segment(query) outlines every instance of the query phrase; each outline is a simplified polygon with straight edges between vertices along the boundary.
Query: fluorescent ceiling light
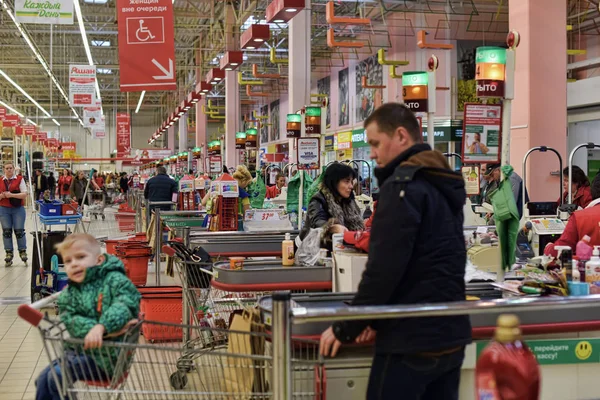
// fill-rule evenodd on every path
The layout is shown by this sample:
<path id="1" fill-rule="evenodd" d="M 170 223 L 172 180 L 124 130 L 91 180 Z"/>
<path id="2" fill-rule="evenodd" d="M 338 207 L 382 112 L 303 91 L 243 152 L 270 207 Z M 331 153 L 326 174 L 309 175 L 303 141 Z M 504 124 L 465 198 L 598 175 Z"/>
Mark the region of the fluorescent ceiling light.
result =
<path id="1" fill-rule="evenodd" d="M 284 11 L 288 12 L 292 13 L 290 12 L 295 12 L 298 10 L 295 8 L 289 8 Z"/>
<path id="2" fill-rule="evenodd" d="M 4 0 L 0 0 L 0 4 L 2 5 L 6 12 L 12 20 L 15 25 L 23 38 L 26 42 L 42 66 L 71 109 L 75 115 L 79 118 L 78 114 L 72 106 L 69 100 L 69 97 L 58 81 L 54 74 L 53 74 L 45 60 L 34 45 L 27 32 L 23 29 L 21 25 L 16 19 L 11 9 Z"/>
<path id="3" fill-rule="evenodd" d="M 146 91 L 142 91 L 135 111 L 136 115 L 138 113 L 143 102 L 143 101 Z"/>
<path id="4" fill-rule="evenodd" d="M 0 101 L 0 105 L 4 106 L 6 108 L 12 112 L 18 115 L 22 118 L 24 118 L 24 115 L 18 111 L 2 101 Z"/>
<path id="5" fill-rule="evenodd" d="M 45 114 L 46 116 L 51 117 L 51 114 L 47 111 L 35 100 L 23 89 L 14 81 L 3 71 L 0 68 L 0 75 L 1 75 L 10 83 L 21 93 Z"/>
<path id="6" fill-rule="evenodd" d="M 53 118 L 52 121 L 58 126 L 60 126 L 60 124 L 57 120 Z M 80 123 L 83 125 L 82 121 L 80 119 Z"/>
<path id="7" fill-rule="evenodd" d="M 29 120 L 27 117 L 26 122 L 37 127 L 39 125 L 37 124 L 30 119 Z"/>

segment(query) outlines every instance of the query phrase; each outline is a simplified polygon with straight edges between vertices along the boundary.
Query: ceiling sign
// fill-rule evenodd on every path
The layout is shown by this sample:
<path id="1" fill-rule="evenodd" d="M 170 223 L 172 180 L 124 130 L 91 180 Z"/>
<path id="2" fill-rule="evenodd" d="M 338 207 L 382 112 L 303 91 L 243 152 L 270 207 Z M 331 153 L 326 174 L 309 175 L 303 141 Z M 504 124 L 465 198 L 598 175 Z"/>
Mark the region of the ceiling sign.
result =
<path id="1" fill-rule="evenodd" d="M 173 7 L 171 0 L 154 0 L 151 5 L 141 1 L 117 0 L 120 77 L 120 89 L 124 92 L 130 92 L 176 90 Z"/>
<path id="2" fill-rule="evenodd" d="M 86 107 L 83 111 L 84 123 L 84 127 L 89 128 L 101 129 L 104 130 L 104 123 L 102 115 L 101 107 Z"/>
<path id="3" fill-rule="evenodd" d="M 69 93 L 70 101 L 73 106 L 93 106 L 96 102 L 95 92 L 96 82 L 96 67 L 88 65 L 69 65 Z"/>
<path id="4" fill-rule="evenodd" d="M 15 12 L 16 20 L 21 23 L 46 24 L 73 24 L 73 0 L 54 0 L 50 2 L 46 0 L 15 0 Z"/>
<path id="5" fill-rule="evenodd" d="M 117 148 L 117 157 L 125 157 L 130 155 L 131 149 L 131 137 L 130 122 L 130 118 L 129 114 L 125 113 L 117 113 L 116 120 L 116 126 Z"/>

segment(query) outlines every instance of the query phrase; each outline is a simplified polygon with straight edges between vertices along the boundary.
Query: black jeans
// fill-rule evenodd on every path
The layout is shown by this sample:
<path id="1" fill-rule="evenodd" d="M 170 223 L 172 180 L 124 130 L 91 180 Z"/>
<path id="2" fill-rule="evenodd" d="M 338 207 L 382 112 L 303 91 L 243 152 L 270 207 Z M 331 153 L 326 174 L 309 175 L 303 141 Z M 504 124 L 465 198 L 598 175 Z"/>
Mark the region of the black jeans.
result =
<path id="1" fill-rule="evenodd" d="M 376 354 L 373 361 L 367 393 L 367 400 L 458 400 L 461 368 L 464 357 L 464 349 L 452 353 L 439 356 L 434 356 L 390 354 Z"/>

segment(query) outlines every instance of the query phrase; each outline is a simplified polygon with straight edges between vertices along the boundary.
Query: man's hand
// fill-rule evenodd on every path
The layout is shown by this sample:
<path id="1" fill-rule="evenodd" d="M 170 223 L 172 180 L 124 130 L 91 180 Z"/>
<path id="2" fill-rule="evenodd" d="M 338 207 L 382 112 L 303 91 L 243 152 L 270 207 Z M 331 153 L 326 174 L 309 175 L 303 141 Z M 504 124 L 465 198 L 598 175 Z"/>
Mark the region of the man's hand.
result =
<path id="1" fill-rule="evenodd" d="M 320 354 L 323 356 L 328 356 L 335 357 L 342 343 L 335 337 L 332 326 L 327 329 L 327 330 L 322 333 L 320 340 Z"/>
<path id="2" fill-rule="evenodd" d="M 369 327 L 366 327 L 363 331 L 355 340 L 356 344 L 368 343 L 374 340 L 376 336 L 376 331 L 375 331 Z"/>
<path id="3" fill-rule="evenodd" d="M 103 336 L 105 331 L 105 327 L 101 324 L 97 324 L 91 329 L 85 337 L 84 342 L 84 350 L 97 348 L 101 347 L 103 340 Z"/>

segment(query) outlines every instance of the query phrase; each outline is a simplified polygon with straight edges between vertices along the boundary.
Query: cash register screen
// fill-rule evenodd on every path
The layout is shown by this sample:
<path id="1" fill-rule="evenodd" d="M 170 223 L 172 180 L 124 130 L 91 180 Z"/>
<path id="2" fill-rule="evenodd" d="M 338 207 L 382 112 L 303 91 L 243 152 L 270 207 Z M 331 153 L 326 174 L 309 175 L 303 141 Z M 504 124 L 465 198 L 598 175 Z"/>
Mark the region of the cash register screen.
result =
<path id="1" fill-rule="evenodd" d="M 529 215 L 534 216 L 557 216 L 557 206 L 558 206 L 556 202 L 531 202 L 527 204 L 527 206 L 529 211 Z"/>

